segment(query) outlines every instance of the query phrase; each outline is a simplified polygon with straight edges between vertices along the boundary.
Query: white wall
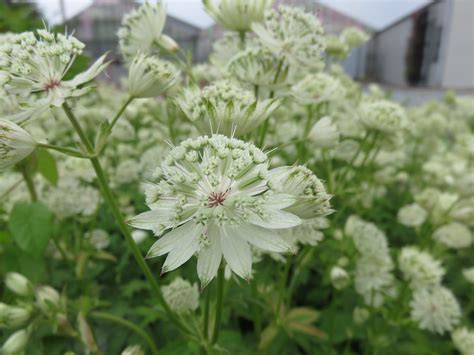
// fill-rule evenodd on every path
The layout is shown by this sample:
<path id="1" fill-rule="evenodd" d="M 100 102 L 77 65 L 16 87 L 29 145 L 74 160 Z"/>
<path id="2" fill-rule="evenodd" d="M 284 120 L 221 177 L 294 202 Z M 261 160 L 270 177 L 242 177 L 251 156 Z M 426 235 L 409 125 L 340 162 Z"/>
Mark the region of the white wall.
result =
<path id="1" fill-rule="evenodd" d="M 374 44 L 375 66 L 374 71 L 377 79 L 384 83 L 399 85 L 406 85 L 405 75 L 406 61 L 406 54 L 413 25 L 413 21 L 408 17 L 406 20 L 399 23 L 385 31 L 377 35 L 374 39 Z"/>
<path id="2" fill-rule="evenodd" d="M 452 14 L 446 51 L 447 55 L 444 67 L 442 83 L 443 87 L 462 88 L 474 88 L 474 0 L 452 0 Z"/>

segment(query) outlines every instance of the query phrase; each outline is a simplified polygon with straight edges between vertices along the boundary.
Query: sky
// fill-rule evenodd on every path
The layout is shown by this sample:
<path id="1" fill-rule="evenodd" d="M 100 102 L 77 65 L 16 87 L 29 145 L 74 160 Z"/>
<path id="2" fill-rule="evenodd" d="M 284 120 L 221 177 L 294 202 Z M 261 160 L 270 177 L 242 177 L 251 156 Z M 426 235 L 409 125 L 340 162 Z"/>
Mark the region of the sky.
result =
<path id="1" fill-rule="evenodd" d="M 406 15 L 430 2 L 432 0 L 318 0 L 318 1 L 358 20 L 377 30 L 382 29 Z M 169 13 L 169 14 L 191 23 L 202 28 L 205 28 L 213 24 L 212 19 L 207 15 L 202 6 L 202 0 L 163 0 Z M 36 0 L 48 20 L 53 23 L 57 23 L 60 19 L 60 0 Z M 91 4 L 93 0 L 64 0 L 66 8 L 66 14 L 69 18 Z"/>

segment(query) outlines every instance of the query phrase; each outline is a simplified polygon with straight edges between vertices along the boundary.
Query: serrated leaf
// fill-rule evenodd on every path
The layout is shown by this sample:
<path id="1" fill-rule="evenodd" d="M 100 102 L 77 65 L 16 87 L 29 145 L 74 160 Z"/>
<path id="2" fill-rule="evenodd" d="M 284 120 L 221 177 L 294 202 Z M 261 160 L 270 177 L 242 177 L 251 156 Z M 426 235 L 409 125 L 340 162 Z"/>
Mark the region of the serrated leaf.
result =
<path id="1" fill-rule="evenodd" d="M 305 324 L 310 324 L 316 321 L 319 317 L 319 312 L 313 309 L 304 307 L 299 307 L 301 308 L 294 308 L 290 310 L 286 316 L 286 321 L 289 322 L 297 322 Z"/>
<path id="2" fill-rule="evenodd" d="M 9 225 L 12 237 L 16 244 L 23 250 L 29 254 L 35 256 L 39 256 L 43 254 L 45 250 L 53 231 L 52 215 L 45 205 L 36 202 L 34 203 L 20 203 L 15 206 L 12 211 Z"/>
<path id="3" fill-rule="evenodd" d="M 56 162 L 55 158 L 46 150 L 42 149 L 37 151 L 37 168 L 39 173 L 47 180 L 53 185 L 57 186 L 58 178 L 58 171 Z"/>

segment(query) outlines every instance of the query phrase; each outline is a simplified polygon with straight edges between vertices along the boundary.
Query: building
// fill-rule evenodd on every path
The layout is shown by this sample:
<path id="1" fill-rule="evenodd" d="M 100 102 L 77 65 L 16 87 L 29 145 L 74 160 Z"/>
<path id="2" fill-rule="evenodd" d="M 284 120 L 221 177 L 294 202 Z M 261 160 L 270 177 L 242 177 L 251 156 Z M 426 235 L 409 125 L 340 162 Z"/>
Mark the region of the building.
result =
<path id="1" fill-rule="evenodd" d="M 367 72 L 370 79 L 384 83 L 403 86 L 414 85 L 433 87 L 466 89 L 474 87 L 474 0 L 437 0 L 401 19 L 374 35 L 370 43 Z"/>
<path id="2" fill-rule="evenodd" d="M 119 59 L 118 50 L 118 41 L 117 32 L 120 26 L 123 16 L 131 11 L 138 5 L 135 1 L 125 0 L 95 0 L 91 5 L 70 19 L 66 22 L 67 28 L 74 31 L 76 37 L 86 44 L 86 51 L 91 57 L 96 58 L 108 51 L 117 59 Z M 202 61 L 206 59 L 210 49 L 210 44 L 207 38 L 207 32 L 198 27 L 190 24 L 168 14 L 164 31 L 164 33 L 172 37 L 180 46 L 184 52 L 191 52 L 195 61 Z"/>

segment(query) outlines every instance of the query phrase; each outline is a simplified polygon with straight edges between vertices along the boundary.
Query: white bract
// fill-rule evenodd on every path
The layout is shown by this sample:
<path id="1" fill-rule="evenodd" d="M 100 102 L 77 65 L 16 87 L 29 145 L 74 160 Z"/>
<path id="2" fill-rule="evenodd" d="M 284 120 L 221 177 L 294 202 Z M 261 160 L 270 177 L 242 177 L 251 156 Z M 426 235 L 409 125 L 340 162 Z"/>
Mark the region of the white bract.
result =
<path id="1" fill-rule="evenodd" d="M 251 28 L 256 34 L 263 45 L 267 48 L 279 58 L 284 58 L 287 62 L 301 66 L 314 68 L 320 66 L 322 52 L 324 48 L 324 30 L 318 18 L 311 14 L 306 12 L 299 8 L 286 6 L 281 5 L 275 10 L 273 9 L 266 12 L 263 23 L 254 23 Z"/>
<path id="2" fill-rule="evenodd" d="M 155 56 L 148 56 L 140 53 L 135 56 L 132 62 L 129 69 L 128 90 L 130 97 L 137 98 L 144 98 L 158 96 L 164 92 L 178 81 L 179 77 L 179 72 L 174 65 L 169 62 L 162 60 Z"/>
<path id="3" fill-rule="evenodd" d="M 14 165 L 29 156 L 37 148 L 37 144 L 33 137 L 26 131 L 18 125 L 8 120 L 0 119 L 0 171 Z"/>
<path id="4" fill-rule="evenodd" d="M 83 52 L 84 44 L 71 35 L 52 33 L 45 29 L 34 32 L 26 32 L 16 35 L 8 42 L 0 46 L 0 72 L 7 73 L 2 85 L 6 93 L 20 97 L 27 109 L 8 118 L 16 122 L 22 122 L 37 116 L 52 106 L 59 107 L 64 103 L 67 98 L 80 96 L 88 92 L 88 88 L 83 86 L 91 81 L 106 68 L 105 55 L 101 57 L 86 71 L 76 75 L 72 80 L 62 80 L 73 64 L 77 56 Z"/>
<path id="5" fill-rule="evenodd" d="M 159 237 L 168 230 L 150 249 L 147 257 L 152 257 L 169 254 L 163 266 L 163 273 L 175 269 L 184 263 L 196 253 L 198 257 L 197 270 L 201 282 L 205 285 L 215 277 L 223 256 L 233 272 L 242 278 L 250 279 L 252 264 L 250 245 L 271 252 L 288 252 L 291 246 L 274 231 L 299 225 L 302 221 L 297 215 L 301 208 L 312 216 L 317 211 L 322 209 L 317 204 L 329 203 L 314 196 L 300 196 L 300 192 L 288 189 L 283 193 L 277 189 L 278 184 L 272 182 L 268 167 L 268 158 L 262 151 L 249 143 L 219 135 L 210 137 L 206 136 L 187 140 L 172 150 L 159 169 L 159 182 L 146 185 L 147 203 L 151 210 L 133 218 L 128 223 L 134 227 L 151 230 Z M 302 175 L 301 180 L 315 183 L 310 176 Z M 307 183 L 296 187 L 303 192 Z"/>
<path id="6" fill-rule="evenodd" d="M 216 22 L 227 29 L 240 32 L 245 32 L 250 30 L 252 23 L 262 21 L 266 10 L 270 8 L 274 0 L 221 0 L 216 4 L 215 0 L 202 0 L 207 11 Z"/>

